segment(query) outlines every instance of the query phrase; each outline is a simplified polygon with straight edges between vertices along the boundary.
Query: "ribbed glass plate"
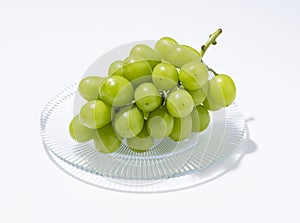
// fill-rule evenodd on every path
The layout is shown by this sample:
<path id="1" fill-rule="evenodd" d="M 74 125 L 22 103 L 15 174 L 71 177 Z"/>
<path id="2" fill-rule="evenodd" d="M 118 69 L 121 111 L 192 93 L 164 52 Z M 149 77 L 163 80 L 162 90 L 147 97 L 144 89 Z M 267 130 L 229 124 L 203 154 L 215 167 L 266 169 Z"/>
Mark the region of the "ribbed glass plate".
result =
<path id="1" fill-rule="evenodd" d="M 116 153 L 110 154 L 104 154 L 97 152 L 93 145 L 92 141 L 85 143 L 78 143 L 71 139 L 68 132 L 68 125 L 73 116 L 73 108 L 77 85 L 74 84 L 56 95 L 46 106 L 41 117 L 41 136 L 46 150 L 59 159 L 72 166 L 89 173 L 114 179 L 138 181 L 147 180 L 162 180 L 185 175 L 204 170 L 214 163 L 218 162 L 231 154 L 243 139 L 245 123 L 243 116 L 235 104 L 227 108 L 216 112 L 212 112 L 211 116 L 212 120 L 207 130 L 201 133 L 192 133 L 188 139 L 182 142 L 177 143 L 167 138 L 158 142 L 149 152 L 143 153 L 137 153 L 130 150 L 124 142 Z"/>
<path id="2" fill-rule="evenodd" d="M 77 84 L 73 84 L 59 93 L 48 103 L 44 109 L 41 117 L 40 128 L 41 135 L 44 146 L 48 154 L 53 161 L 64 170 L 73 176 L 86 182 L 109 189 L 134 192 L 157 192 L 177 189 L 189 186 L 196 183 L 195 178 L 189 183 L 185 180 L 193 175 L 209 171 L 215 166 L 232 155 L 237 147 L 243 139 L 245 128 L 245 121 L 243 115 L 235 104 L 225 109 L 211 113 L 211 122 L 208 128 L 202 133 L 192 133 L 188 139 L 182 142 L 176 143 L 168 138 L 155 142 L 154 146 L 147 153 L 136 153 L 129 149 L 124 141 L 117 152 L 112 154 L 103 154 L 96 151 L 92 141 L 85 143 L 78 143 L 71 139 L 68 130 L 69 123 L 74 115 L 78 114 L 81 106 L 85 103 L 77 92 Z M 88 76 L 95 75 L 104 76 L 111 62 L 116 60 L 123 59 L 128 55 L 132 46 L 141 43 L 153 46 L 155 41 L 141 41 L 123 45 L 108 52 L 100 57 L 89 67 L 84 76 Z M 182 181 L 178 182 L 178 179 L 186 179 Z M 207 180 L 207 177 L 203 177 L 202 180 Z"/>

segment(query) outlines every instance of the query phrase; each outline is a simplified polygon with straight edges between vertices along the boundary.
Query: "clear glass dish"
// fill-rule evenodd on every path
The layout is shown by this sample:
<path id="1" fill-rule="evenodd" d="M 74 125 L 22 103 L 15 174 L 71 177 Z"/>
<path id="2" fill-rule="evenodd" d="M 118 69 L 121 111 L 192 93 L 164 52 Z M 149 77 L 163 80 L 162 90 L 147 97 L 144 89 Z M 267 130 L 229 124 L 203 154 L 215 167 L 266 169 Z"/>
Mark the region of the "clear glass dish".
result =
<path id="1" fill-rule="evenodd" d="M 104 154 L 100 153 L 95 149 L 92 141 L 85 143 L 77 143 L 69 136 L 68 127 L 73 116 L 78 113 L 81 106 L 84 102 L 77 92 L 77 84 L 73 84 L 57 94 L 48 103 L 41 114 L 40 130 L 45 149 L 54 162 L 73 176 L 98 186 L 110 189 L 137 192 L 153 192 L 162 190 L 155 187 L 156 184 L 160 184 L 166 180 L 175 179 L 182 179 L 189 175 L 206 171 L 210 168 L 231 155 L 242 141 L 245 130 L 245 119 L 235 103 L 227 108 L 211 113 L 211 122 L 208 128 L 204 132 L 198 133 L 192 133 L 188 139 L 178 143 L 167 138 L 161 141 L 156 141 L 154 146 L 147 153 L 136 153 L 129 149 L 124 141 L 117 152 L 112 154 Z M 92 64 L 85 74 L 85 76 L 105 74 L 109 65 L 112 61 L 125 58 L 129 53 L 130 49 L 137 43 L 144 43 L 153 47 L 154 41 L 142 41 L 127 44 L 106 53 Z"/>
<path id="2" fill-rule="evenodd" d="M 72 112 L 75 94 L 78 86 L 74 84 L 56 95 L 46 106 L 41 117 L 41 135 L 45 148 L 52 153 L 58 158 L 67 163 L 82 170 L 99 175 L 117 179 L 134 180 L 157 180 L 180 176 L 206 169 L 212 164 L 219 161 L 230 154 L 239 144 L 243 138 L 245 123 L 243 116 L 235 104 L 225 109 L 211 113 L 212 122 L 204 132 L 198 133 L 192 133 L 188 139 L 182 142 L 175 142 L 167 138 L 159 142 L 146 153 L 137 153 L 130 150 L 124 142 L 116 153 L 110 154 L 103 154 L 98 152 L 94 147 L 92 141 L 84 143 L 77 143 L 69 136 L 68 127 L 69 123 L 73 116 Z"/>

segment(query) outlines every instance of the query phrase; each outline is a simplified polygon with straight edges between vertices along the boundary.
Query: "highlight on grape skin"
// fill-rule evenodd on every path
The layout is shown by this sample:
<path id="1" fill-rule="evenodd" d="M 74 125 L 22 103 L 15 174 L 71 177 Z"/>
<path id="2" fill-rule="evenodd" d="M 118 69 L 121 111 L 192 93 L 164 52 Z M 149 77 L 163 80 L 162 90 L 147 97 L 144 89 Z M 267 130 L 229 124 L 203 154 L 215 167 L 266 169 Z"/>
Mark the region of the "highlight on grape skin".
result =
<path id="1" fill-rule="evenodd" d="M 192 47 L 178 42 L 170 37 L 163 37 L 156 42 L 153 48 L 144 44 L 136 44 L 130 51 L 127 57 L 112 61 L 107 70 L 106 77 L 100 76 L 89 76 L 82 79 L 78 86 L 78 92 L 86 102 L 82 107 L 79 113 L 70 121 L 69 130 L 71 138 L 80 143 L 84 143 L 93 139 L 96 150 L 104 154 L 115 153 L 124 139 L 130 149 L 135 152 L 142 153 L 151 149 L 155 139 L 164 139 L 168 137 L 172 140 L 179 142 L 187 139 L 192 131 L 200 134 L 207 129 L 211 120 L 210 116 L 212 112 L 228 107 L 234 102 L 236 95 L 236 87 L 231 77 L 225 74 L 219 74 L 203 62 L 203 57 L 210 45 L 215 45 L 216 39 L 222 31 L 219 29 L 208 37 L 209 38 L 199 51 Z M 213 72 L 214 77 L 209 78 L 208 72 Z"/>

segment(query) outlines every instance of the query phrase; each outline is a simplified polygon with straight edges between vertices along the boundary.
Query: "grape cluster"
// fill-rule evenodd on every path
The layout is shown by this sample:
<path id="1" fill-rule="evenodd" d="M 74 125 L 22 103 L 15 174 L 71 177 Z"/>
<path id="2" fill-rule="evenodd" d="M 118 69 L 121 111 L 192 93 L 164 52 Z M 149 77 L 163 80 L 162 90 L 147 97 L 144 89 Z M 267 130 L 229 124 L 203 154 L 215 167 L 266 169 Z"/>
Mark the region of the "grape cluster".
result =
<path id="1" fill-rule="evenodd" d="M 126 139 L 128 147 L 137 152 L 145 152 L 152 147 L 155 139 L 163 139 L 168 137 L 176 141 L 181 141 L 189 137 L 190 133 L 203 131 L 208 127 L 210 120 L 210 111 L 215 111 L 228 106 L 234 101 L 236 94 L 235 84 L 228 75 L 215 73 L 214 77 L 210 79 L 208 73 L 209 68 L 202 62 L 203 52 L 199 52 L 190 46 L 180 44 L 170 37 L 164 37 L 156 42 L 154 49 L 144 44 L 137 45 L 132 48 L 128 57 L 123 60 L 114 61 L 109 68 L 107 77 L 91 76 L 82 79 L 78 88 L 80 95 L 88 102 L 82 106 L 79 114 L 74 117 L 70 124 L 69 129 L 71 137 L 78 142 L 93 140 L 97 151 L 104 153 L 114 153 L 120 146 L 122 139 Z"/>

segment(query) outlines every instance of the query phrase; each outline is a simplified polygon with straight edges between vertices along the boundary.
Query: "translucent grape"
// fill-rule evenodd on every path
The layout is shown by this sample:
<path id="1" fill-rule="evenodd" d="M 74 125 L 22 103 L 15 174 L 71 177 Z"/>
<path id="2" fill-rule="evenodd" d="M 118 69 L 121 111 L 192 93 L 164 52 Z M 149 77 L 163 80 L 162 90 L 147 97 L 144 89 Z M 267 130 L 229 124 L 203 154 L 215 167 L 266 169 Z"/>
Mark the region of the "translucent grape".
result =
<path id="1" fill-rule="evenodd" d="M 195 107 L 194 108 L 191 114 L 192 120 L 192 131 L 195 132 L 200 132 L 206 129 L 208 126 L 210 122 L 210 115 L 207 109 L 207 108 L 204 107 L 200 105 Z"/>
<path id="2" fill-rule="evenodd" d="M 94 129 L 91 129 L 82 124 L 82 123 L 79 119 L 79 115 L 76 115 L 72 120 L 69 125 L 69 132 L 71 137 L 78 142 L 85 142 L 90 140 L 94 137 L 95 131 Z"/>
<path id="3" fill-rule="evenodd" d="M 224 74 L 221 74 L 214 77 L 210 80 L 210 96 L 215 104 L 216 104 L 222 107 L 226 107 L 230 105 L 234 100 L 236 96 L 236 89 L 235 85 L 233 81 L 229 76 Z"/>
<path id="4" fill-rule="evenodd" d="M 192 51 L 200 57 L 200 54 L 197 50 L 192 47 L 188 45 L 183 45 L 185 44 L 181 45 L 187 48 Z"/>
<path id="5" fill-rule="evenodd" d="M 113 127 L 111 123 L 110 123 L 105 126 L 97 130 L 97 134 L 95 134 L 94 141 L 95 148 L 100 152 L 103 153 L 112 153 L 116 151 L 117 151 L 121 144 L 121 138 L 115 134 Z"/>
<path id="6" fill-rule="evenodd" d="M 101 100 L 93 100 L 95 101 L 90 101 L 84 105 L 82 107 L 80 111 L 79 118 L 82 123 L 87 127 L 93 129 L 97 129 L 102 127 L 109 123 L 111 120 L 111 106 Z"/>
<path id="7" fill-rule="evenodd" d="M 192 97 L 195 105 L 199 105 L 206 99 L 208 92 L 208 81 L 203 87 L 198 89 L 199 90 L 190 91 L 192 90 L 187 90 L 187 91 Z"/>
<path id="8" fill-rule="evenodd" d="M 178 67 L 181 67 L 188 62 L 196 60 L 199 61 L 201 60 L 199 53 L 191 48 L 184 45 L 176 45 L 172 47 L 172 48 L 168 53 L 166 60 L 174 65 Z"/>
<path id="9" fill-rule="evenodd" d="M 132 48 L 130 52 L 130 56 L 135 57 L 142 58 L 148 61 L 152 69 L 158 64 L 161 62 L 161 57 L 160 59 L 159 53 L 150 47 L 144 44 L 138 44 Z"/>
<path id="10" fill-rule="evenodd" d="M 102 100 L 109 104 L 113 106 L 123 106 L 129 104 L 133 99 L 134 90 L 132 84 L 126 79 L 120 76 L 111 76 L 103 80 L 103 81 L 100 88 L 100 96 Z"/>
<path id="11" fill-rule="evenodd" d="M 130 138 L 138 135 L 142 129 L 144 124 L 144 116 L 143 111 L 139 110 L 137 106 L 128 106 L 123 108 L 116 114 L 114 122 L 114 128 L 117 134 L 123 138 Z"/>
<path id="12" fill-rule="evenodd" d="M 98 96 L 99 88 L 104 78 L 97 76 L 88 76 L 81 80 L 78 87 L 78 90 L 81 96 L 88 101 L 95 100 L 99 99 L 98 98 Z"/>
<path id="13" fill-rule="evenodd" d="M 183 65 L 179 73 L 179 78 L 182 84 L 185 88 L 185 89 L 192 90 L 197 90 L 202 87 L 202 88 L 207 84 L 208 78 L 208 71 L 206 66 L 199 60 L 194 60 L 196 61 L 191 61 Z"/>
<path id="14" fill-rule="evenodd" d="M 168 54 L 169 54 L 170 50 L 176 45 L 178 45 L 176 41 L 173 39 L 169 37 L 164 37 L 162 38 L 156 42 L 155 47 L 155 49 L 159 52 L 160 56 L 162 59 L 166 59 Z"/>
<path id="15" fill-rule="evenodd" d="M 117 75 L 119 76 L 123 76 L 123 69 L 122 64 L 123 66 L 123 61 L 119 60 L 118 60 L 116 61 L 115 61 L 109 66 L 108 73 L 109 76 Z"/>
<path id="16" fill-rule="evenodd" d="M 169 114 L 165 106 L 162 106 L 157 109 L 151 112 L 148 118 L 146 123 L 147 125 L 147 130 L 151 137 L 162 139 L 166 137 L 171 133 L 173 129 L 174 121 L 173 117 Z"/>
<path id="17" fill-rule="evenodd" d="M 203 104 L 203 106 L 206 108 L 211 111 L 216 111 L 222 109 L 222 106 L 217 105 L 213 100 L 210 95 L 209 93 L 207 97 L 204 101 Z"/>
<path id="18" fill-rule="evenodd" d="M 213 98 L 210 93 L 210 79 L 208 82 L 208 91 L 207 98 L 203 101 L 202 106 L 211 111 L 216 111 L 221 109 L 223 107 L 221 106 L 216 104 L 216 103 L 213 99 Z"/>
<path id="19" fill-rule="evenodd" d="M 162 99 L 160 94 L 156 87 L 151 83 L 143 83 L 137 87 L 134 93 L 134 99 L 136 103 L 136 104 L 141 110 L 145 112 L 149 112 L 154 110 L 159 106 L 160 106 Z"/>
<path id="20" fill-rule="evenodd" d="M 167 99 L 166 107 L 171 115 L 177 118 L 182 118 L 189 115 L 192 111 L 194 106 L 193 98 L 191 96 L 187 91 L 180 89 L 179 89 L 170 93 Z"/>
<path id="21" fill-rule="evenodd" d="M 174 118 L 174 125 L 173 130 L 169 136 L 172 140 L 177 141 L 181 141 L 189 137 L 190 134 L 192 129 L 192 119 L 191 115 L 188 115 L 188 116 L 181 118 Z"/>
<path id="22" fill-rule="evenodd" d="M 178 83 L 178 72 L 176 68 L 176 67 L 171 64 L 164 62 L 162 62 L 155 67 L 152 73 L 152 80 L 155 86 L 160 89 L 165 90 L 169 90 L 174 88 Z"/>
<path id="23" fill-rule="evenodd" d="M 152 146 L 154 142 L 154 138 L 150 136 L 147 130 L 146 125 L 145 123 L 144 126 L 141 132 L 136 136 L 131 138 L 127 138 L 126 141 L 129 148 L 137 152 L 145 152 L 149 150 Z"/>
<path id="24" fill-rule="evenodd" d="M 147 60 L 144 59 L 139 57 L 127 57 L 123 62 L 123 76 L 128 80 L 135 86 L 136 86 L 142 83 L 147 82 L 151 80 L 152 69 L 150 65 Z"/>

